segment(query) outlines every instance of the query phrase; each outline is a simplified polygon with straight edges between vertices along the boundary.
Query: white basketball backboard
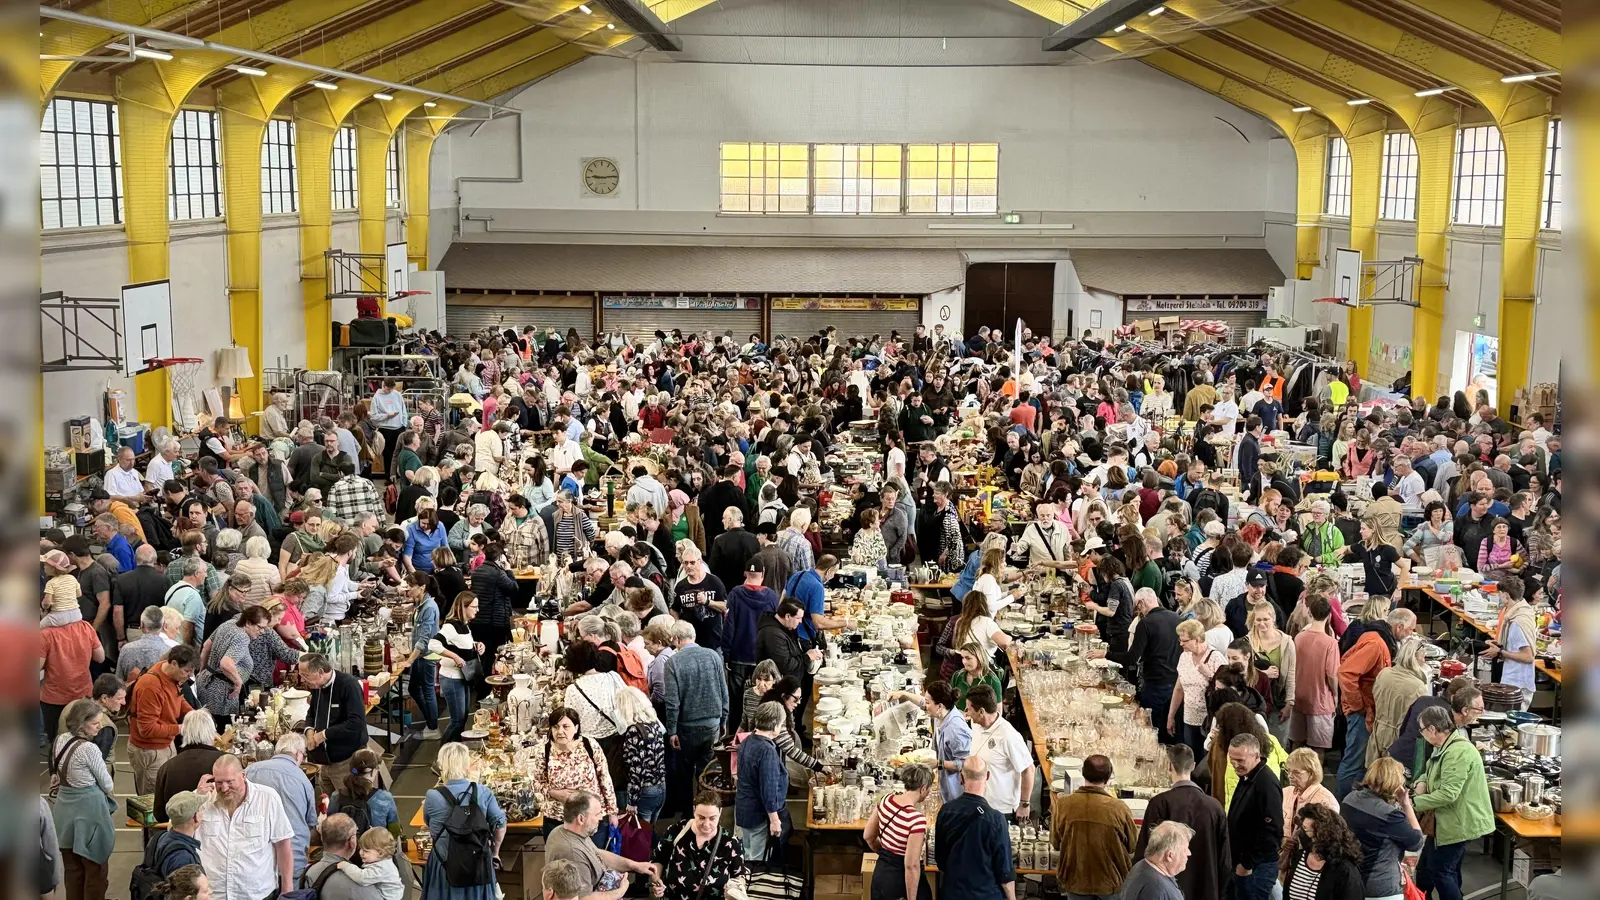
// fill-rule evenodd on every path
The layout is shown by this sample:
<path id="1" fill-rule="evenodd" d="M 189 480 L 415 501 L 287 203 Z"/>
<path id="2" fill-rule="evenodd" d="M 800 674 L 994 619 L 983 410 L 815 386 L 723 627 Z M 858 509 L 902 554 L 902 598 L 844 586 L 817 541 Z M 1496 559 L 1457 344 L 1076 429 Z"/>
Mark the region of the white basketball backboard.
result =
<path id="1" fill-rule="evenodd" d="M 170 281 L 163 280 L 122 286 L 123 319 L 123 360 L 124 374 L 130 377 L 151 369 L 150 360 L 173 357 L 173 320 Z"/>
<path id="2" fill-rule="evenodd" d="M 1358 250 L 1337 247 L 1334 252 L 1333 278 L 1329 293 L 1330 297 L 1347 306 L 1359 306 L 1361 298 L 1362 268 L 1362 253 Z"/>

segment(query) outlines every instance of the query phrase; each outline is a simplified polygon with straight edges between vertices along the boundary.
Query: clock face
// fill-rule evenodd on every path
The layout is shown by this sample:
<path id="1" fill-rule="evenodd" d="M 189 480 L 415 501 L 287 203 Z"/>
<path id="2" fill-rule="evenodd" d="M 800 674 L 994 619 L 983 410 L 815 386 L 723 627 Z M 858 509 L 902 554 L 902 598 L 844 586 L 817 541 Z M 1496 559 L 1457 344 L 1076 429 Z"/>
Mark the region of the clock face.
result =
<path id="1" fill-rule="evenodd" d="M 587 161 L 584 166 L 583 177 L 585 187 L 590 193 L 601 196 L 608 196 L 614 193 L 619 186 L 620 172 L 616 162 L 607 158 L 595 158 Z"/>

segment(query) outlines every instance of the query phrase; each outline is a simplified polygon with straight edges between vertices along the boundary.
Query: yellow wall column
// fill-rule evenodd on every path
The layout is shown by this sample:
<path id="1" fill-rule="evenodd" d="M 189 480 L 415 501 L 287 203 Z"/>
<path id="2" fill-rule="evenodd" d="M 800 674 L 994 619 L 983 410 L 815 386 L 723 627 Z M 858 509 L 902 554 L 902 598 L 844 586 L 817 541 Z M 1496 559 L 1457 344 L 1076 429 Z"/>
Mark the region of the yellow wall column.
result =
<path id="1" fill-rule="evenodd" d="M 354 116 L 357 140 L 358 170 L 359 249 L 362 254 L 384 256 L 388 244 L 387 225 L 387 154 L 392 139 L 409 113 L 424 101 L 421 95 L 404 94 L 391 101 L 374 100 L 358 107 Z M 387 300 L 387 296 L 378 298 L 386 315 Z M 386 279 L 384 289 L 389 290 Z"/>
<path id="2" fill-rule="evenodd" d="M 302 291 L 307 338 L 307 368 L 324 369 L 328 367 L 332 348 L 332 319 L 325 254 L 331 247 L 331 154 L 335 134 L 351 110 L 375 88 L 349 83 L 334 91 L 316 90 L 295 101 L 296 152 L 300 191 Z"/>
<path id="3" fill-rule="evenodd" d="M 1351 186 L 1350 247 L 1361 252 L 1364 261 L 1372 261 L 1378 258 L 1377 225 L 1384 130 L 1380 127 L 1362 134 L 1353 134 L 1346 138 L 1351 158 Z M 1367 375 L 1373 324 L 1373 310 L 1369 307 L 1348 310 L 1348 358 L 1354 360 L 1361 375 Z M 1357 290 L 1364 298 L 1371 294 L 1363 273 Z"/>
<path id="4" fill-rule="evenodd" d="M 120 154 L 123 165 L 124 225 L 127 239 L 130 284 L 169 278 L 170 246 L 168 199 L 168 163 L 170 132 L 174 118 L 187 95 L 227 57 L 208 51 L 184 53 L 173 61 L 143 63 L 116 78 L 115 94 L 120 122 Z M 164 369 L 135 376 L 135 397 L 139 419 L 154 426 L 168 426 L 171 421 L 168 376 Z"/>
<path id="5" fill-rule="evenodd" d="M 1506 195 L 1502 233 L 1503 253 L 1499 314 L 1498 403 L 1501 414 L 1506 414 L 1516 392 L 1527 385 L 1531 362 L 1538 262 L 1537 242 L 1540 228 L 1543 176 L 1549 116 L 1537 114 L 1500 126 L 1506 153 Z"/>
<path id="6" fill-rule="evenodd" d="M 1295 278 L 1302 280 L 1311 278 L 1315 268 L 1321 265 L 1321 234 L 1320 221 L 1324 204 L 1328 135 L 1324 132 L 1310 134 L 1296 139 L 1293 144 L 1298 165 L 1296 212 L 1296 267 Z"/>
<path id="7" fill-rule="evenodd" d="M 404 202 L 408 261 L 425 271 L 431 267 L 428 256 L 431 198 L 431 156 L 435 142 L 449 123 L 441 118 L 412 117 L 404 123 L 406 191 Z M 461 105 L 453 103 L 440 103 L 438 107 L 423 111 L 432 116 L 452 115 Z"/>
<path id="8" fill-rule="evenodd" d="M 228 280 L 231 330 L 234 343 L 248 350 L 255 377 L 238 381 L 238 389 L 246 415 L 262 409 L 262 369 L 265 364 L 263 307 L 261 293 L 261 230 L 262 218 L 261 151 L 266 127 L 274 110 L 291 91 L 305 80 L 305 76 L 285 67 L 274 67 L 267 77 L 245 77 L 224 84 L 218 91 L 219 118 L 222 135 L 224 204 L 227 220 Z M 252 416 L 246 423 L 253 428 L 259 421 Z"/>
<path id="9" fill-rule="evenodd" d="M 1444 389 L 1439 384 L 1442 328 L 1447 280 L 1446 268 L 1452 175 L 1457 127 L 1453 124 L 1414 134 L 1418 155 L 1418 176 L 1416 209 L 1417 237 L 1416 253 L 1423 261 L 1418 278 L 1418 307 L 1414 309 L 1412 347 L 1413 354 L 1412 393 L 1432 402 Z"/>

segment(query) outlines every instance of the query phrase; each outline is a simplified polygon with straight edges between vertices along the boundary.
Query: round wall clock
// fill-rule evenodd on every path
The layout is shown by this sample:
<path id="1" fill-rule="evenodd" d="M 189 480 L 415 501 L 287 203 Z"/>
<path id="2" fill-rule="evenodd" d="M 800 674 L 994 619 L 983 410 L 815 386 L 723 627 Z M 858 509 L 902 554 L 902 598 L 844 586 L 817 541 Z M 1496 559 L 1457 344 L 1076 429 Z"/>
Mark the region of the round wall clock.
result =
<path id="1" fill-rule="evenodd" d="M 599 196 L 610 196 L 618 189 L 620 178 L 620 170 L 615 160 L 607 158 L 592 158 L 585 162 L 583 168 L 583 181 L 585 189 L 590 193 Z"/>

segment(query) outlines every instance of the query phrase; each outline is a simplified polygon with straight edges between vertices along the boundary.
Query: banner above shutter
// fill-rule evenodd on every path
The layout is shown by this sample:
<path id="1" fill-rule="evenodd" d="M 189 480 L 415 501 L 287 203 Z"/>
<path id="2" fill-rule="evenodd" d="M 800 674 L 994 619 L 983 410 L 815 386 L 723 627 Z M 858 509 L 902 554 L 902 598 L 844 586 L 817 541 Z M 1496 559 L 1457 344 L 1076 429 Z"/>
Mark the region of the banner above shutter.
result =
<path id="1" fill-rule="evenodd" d="M 800 293 L 834 294 L 861 293 L 925 295 L 963 283 L 965 267 L 961 255 L 954 249 L 732 247 L 457 243 L 451 245 L 440 266 L 452 288 L 506 291 L 558 291 L 779 294 Z"/>

